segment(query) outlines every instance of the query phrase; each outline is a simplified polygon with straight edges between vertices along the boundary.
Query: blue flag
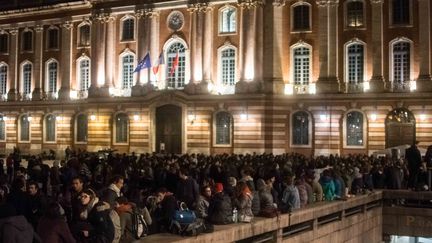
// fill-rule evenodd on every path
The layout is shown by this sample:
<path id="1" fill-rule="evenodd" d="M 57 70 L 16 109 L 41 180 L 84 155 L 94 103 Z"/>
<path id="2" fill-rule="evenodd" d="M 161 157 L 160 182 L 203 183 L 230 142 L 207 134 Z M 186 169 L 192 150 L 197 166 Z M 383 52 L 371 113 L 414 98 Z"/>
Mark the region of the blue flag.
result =
<path id="1" fill-rule="evenodd" d="M 149 53 L 147 53 L 145 57 L 140 61 L 134 71 L 134 72 L 138 72 L 142 70 L 142 69 L 151 68 L 151 63 Z"/>

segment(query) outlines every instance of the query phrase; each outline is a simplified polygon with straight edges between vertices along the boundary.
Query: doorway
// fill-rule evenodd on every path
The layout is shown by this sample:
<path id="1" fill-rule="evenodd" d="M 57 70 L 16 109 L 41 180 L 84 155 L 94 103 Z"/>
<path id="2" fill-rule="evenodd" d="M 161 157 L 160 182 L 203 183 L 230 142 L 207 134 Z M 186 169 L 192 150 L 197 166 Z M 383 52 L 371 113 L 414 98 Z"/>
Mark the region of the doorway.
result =
<path id="1" fill-rule="evenodd" d="M 387 116 L 385 121 L 386 133 L 386 148 L 388 148 L 407 144 L 411 145 L 415 142 L 416 124 L 415 118 L 413 114 L 408 109 L 404 108 L 396 108 L 390 112 Z"/>
<path id="2" fill-rule="evenodd" d="M 182 151 L 182 111 L 181 107 L 174 105 L 168 104 L 170 105 L 164 105 L 156 108 L 156 152 L 160 152 L 180 154 Z"/>

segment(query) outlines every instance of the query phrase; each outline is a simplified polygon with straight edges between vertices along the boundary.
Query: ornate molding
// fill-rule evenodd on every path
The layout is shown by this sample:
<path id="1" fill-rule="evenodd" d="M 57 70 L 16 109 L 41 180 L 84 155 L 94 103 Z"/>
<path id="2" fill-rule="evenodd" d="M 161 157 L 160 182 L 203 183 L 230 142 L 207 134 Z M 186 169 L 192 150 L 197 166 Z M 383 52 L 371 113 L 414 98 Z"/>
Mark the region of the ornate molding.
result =
<path id="1" fill-rule="evenodd" d="M 11 35 L 17 35 L 19 31 L 18 28 L 12 28 L 14 29 L 10 29 L 9 32 Z"/>
<path id="2" fill-rule="evenodd" d="M 73 24 L 69 21 L 67 21 L 61 25 L 61 27 L 67 30 L 69 30 L 73 28 Z"/>
<path id="3" fill-rule="evenodd" d="M 273 6 L 277 7 L 281 7 L 285 6 L 286 2 L 286 0 L 273 0 Z"/>
<path id="4" fill-rule="evenodd" d="M 159 11 L 156 10 L 152 8 L 146 8 L 142 9 L 138 9 L 135 11 L 135 15 L 138 19 L 143 17 L 150 18 L 158 17 L 160 15 Z"/>
<path id="5" fill-rule="evenodd" d="M 384 0 L 371 0 L 371 3 L 374 4 L 383 4 L 384 2 Z"/>
<path id="6" fill-rule="evenodd" d="M 316 5 L 317 3 L 318 7 L 336 6 L 339 4 L 339 0 L 316 0 Z"/>
<path id="7" fill-rule="evenodd" d="M 34 28 L 34 30 L 38 33 L 42 32 L 43 30 L 43 26 L 39 25 L 36 25 Z"/>
<path id="8" fill-rule="evenodd" d="M 194 3 L 192 4 L 188 4 L 188 11 L 192 13 L 195 12 L 202 12 L 204 13 L 212 10 L 212 7 L 208 4 L 210 3 Z"/>
<path id="9" fill-rule="evenodd" d="M 101 23 L 107 23 L 115 20 L 116 18 L 115 16 L 110 14 L 111 13 L 104 12 L 104 10 L 102 9 L 98 12 L 93 12 L 91 19 L 94 21 L 99 21 Z"/>
<path id="10" fill-rule="evenodd" d="M 239 0 L 238 3 L 239 6 L 244 9 L 251 9 L 259 7 L 262 7 L 264 5 L 264 1 L 262 0 Z"/>

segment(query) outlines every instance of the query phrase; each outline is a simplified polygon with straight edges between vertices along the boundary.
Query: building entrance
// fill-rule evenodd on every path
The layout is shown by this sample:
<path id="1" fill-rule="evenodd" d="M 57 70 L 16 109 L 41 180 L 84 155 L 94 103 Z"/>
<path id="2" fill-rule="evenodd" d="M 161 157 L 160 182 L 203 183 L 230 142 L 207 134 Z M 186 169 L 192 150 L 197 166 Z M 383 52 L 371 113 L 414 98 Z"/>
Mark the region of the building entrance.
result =
<path id="1" fill-rule="evenodd" d="M 175 105 L 164 105 L 156 108 L 156 152 L 176 153 L 180 155 L 182 148 L 182 108 Z"/>
<path id="2" fill-rule="evenodd" d="M 393 110 L 387 115 L 385 123 L 386 129 L 386 148 L 393 147 L 406 144 L 411 145 L 415 142 L 416 123 L 415 118 L 413 114 L 408 109 L 404 108 L 398 108 Z"/>

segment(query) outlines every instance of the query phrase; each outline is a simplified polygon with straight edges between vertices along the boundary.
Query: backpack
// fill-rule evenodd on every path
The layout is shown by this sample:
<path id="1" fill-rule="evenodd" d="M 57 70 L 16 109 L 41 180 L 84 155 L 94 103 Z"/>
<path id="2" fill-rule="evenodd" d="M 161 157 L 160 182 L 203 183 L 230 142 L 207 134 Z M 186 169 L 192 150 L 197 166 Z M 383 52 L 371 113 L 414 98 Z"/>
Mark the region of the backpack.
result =
<path id="1" fill-rule="evenodd" d="M 139 213 L 134 211 L 135 212 L 129 213 L 131 214 L 132 222 L 132 227 L 131 232 L 133 236 L 135 239 L 139 239 L 143 237 L 147 236 L 148 232 L 148 226 L 144 219 L 144 217 L 143 215 Z"/>
<path id="2" fill-rule="evenodd" d="M 214 230 L 214 226 L 210 224 L 206 224 L 203 219 L 198 218 L 193 222 L 189 224 L 180 224 L 178 221 L 174 220 L 171 221 L 170 230 L 171 233 L 176 234 L 183 236 L 196 236 L 202 233 L 212 233 Z"/>

